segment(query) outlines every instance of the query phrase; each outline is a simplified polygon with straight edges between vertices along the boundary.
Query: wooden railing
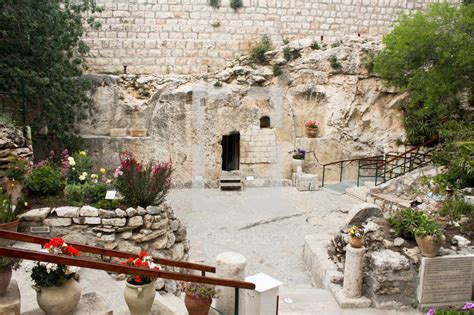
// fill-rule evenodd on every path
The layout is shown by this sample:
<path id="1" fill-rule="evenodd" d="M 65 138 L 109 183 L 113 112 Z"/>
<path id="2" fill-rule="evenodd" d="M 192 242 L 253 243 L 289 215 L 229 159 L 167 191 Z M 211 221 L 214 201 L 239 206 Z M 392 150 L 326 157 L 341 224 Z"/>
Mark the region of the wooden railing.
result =
<path id="1" fill-rule="evenodd" d="M 63 256 L 13 247 L 0 247 L 0 256 L 4 256 L 30 260 L 47 262 L 100 270 L 134 275 L 168 279 L 173 280 L 215 285 L 235 288 L 235 314 L 239 314 L 239 289 L 255 290 L 255 284 L 248 282 L 226 279 L 210 277 L 205 276 L 204 272 L 215 272 L 215 267 L 195 263 L 183 262 L 153 257 L 155 262 L 162 265 L 202 271 L 203 276 L 160 270 L 145 269 L 108 262 L 96 261 L 89 259 L 75 257 Z M 80 251 L 111 257 L 124 258 L 137 257 L 137 255 L 129 253 L 73 243 L 67 244 L 74 246 Z M 39 244 L 43 245 L 50 240 L 47 238 L 39 237 L 21 233 L 0 230 L 0 238 Z"/>

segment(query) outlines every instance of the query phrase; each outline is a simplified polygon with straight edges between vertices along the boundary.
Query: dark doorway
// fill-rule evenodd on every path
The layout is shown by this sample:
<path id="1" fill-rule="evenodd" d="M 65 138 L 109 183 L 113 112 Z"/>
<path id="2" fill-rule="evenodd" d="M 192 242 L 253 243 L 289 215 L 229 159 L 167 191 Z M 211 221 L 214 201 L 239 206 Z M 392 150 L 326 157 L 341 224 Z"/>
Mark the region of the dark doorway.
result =
<path id="1" fill-rule="evenodd" d="M 269 128 L 271 127 L 270 124 L 270 117 L 266 116 L 264 116 L 260 118 L 260 127 L 261 129 L 265 128 Z"/>
<path id="2" fill-rule="evenodd" d="M 240 133 L 234 133 L 236 134 L 224 135 L 222 139 L 222 170 L 226 171 L 239 170 L 240 158 Z"/>

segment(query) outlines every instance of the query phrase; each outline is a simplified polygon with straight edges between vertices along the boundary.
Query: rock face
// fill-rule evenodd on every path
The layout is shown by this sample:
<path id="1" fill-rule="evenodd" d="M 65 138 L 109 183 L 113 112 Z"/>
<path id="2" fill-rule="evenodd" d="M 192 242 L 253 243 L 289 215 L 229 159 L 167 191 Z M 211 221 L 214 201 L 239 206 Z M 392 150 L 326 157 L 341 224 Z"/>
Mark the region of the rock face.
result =
<path id="1" fill-rule="evenodd" d="M 11 126 L 10 125 L 0 124 L 0 185 L 4 179 L 3 170 L 5 170 L 9 161 L 9 156 L 16 156 L 28 158 L 32 158 L 33 154 L 31 138 L 31 135 L 28 127 L 26 132 L 21 131 L 20 128 Z"/>
<path id="2" fill-rule="evenodd" d="M 395 140 L 404 137 L 400 107 L 406 95 L 385 87 L 379 78 L 369 74 L 363 65 L 369 52 L 380 49 L 380 42 L 360 39 L 343 39 L 339 47 L 326 45 L 317 51 L 310 48 L 311 40 L 290 43 L 291 50 L 301 52 L 301 57 L 291 61 L 284 59 L 282 49 L 267 53 L 267 63 L 263 65 L 254 64 L 249 57 L 242 57 L 220 72 L 207 76 L 146 76 L 128 75 L 95 77 L 94 107 L 90 112 L 90 117 L 81 124 L 81 132 L 90 152 L 95 152 L 99 165 L 118 165 L 118 152 L 128 150 L 145 160 L 172 160 L 174 165 L 173 182 L 176 186 L 190 185 L 194 176 L 200 175 L 206 185 L 215 185 L 222 171 L 223 136 L 240 133 L 240 171 L 242 175 L 254 176 L 255 180 L 273 179 L 278 180 L 291 178 L 291 156 L 288 152 L 298 146 L 308 150 L 303 172 L 321 175 L 322 164 L 344 159 L 379 154 L 385 151 L 397 151 Z M 147 137 L 110 137 L 108 131 L 113 128 L 147 128 Z M 304 122 L 308 120 L 315 120 L 319 126 L 318 138 L 306 138 Z M 327 170 L 326 180 L 336 178 L 340 173 L 336 170 Z M 282 68 L 281 76 L 274 76 L 271 69 L 275 64 Z M 270 119 L 270 128 L 260 128 L 260 122 Z M 340 66 L 330 65 L 335 59 Z"/>
<path id="3" fill-rule="evenodd" d="M 97 209 L 91 206 L 75 207 L 65 207 L 32 209 L 21 216 L 20 231 L 29 231 L 30 226 L 46 225 L 51 228 L 51 237 L 56 236 L 63 237 L 66 241 L 134 253 L 144 250 L 149 251 L 150 255 L 177 260 L 188 260 L 189 242 L 186 238 L 186 229 L 175 216 L 169 203 L 165 202 L 159 206 L 151 208 L 158 215 L 152 216 L 142 209 L 129 208 L 125 211 L 120 209 L 110 210 Z M 123 217 L 123 213 L 134 214 L 130 217 Z M 177 289 L 178 285 L 168 285 L 167 287 Z M 150 223 L 148 227 L 144 226 L 148 222 Z"/>

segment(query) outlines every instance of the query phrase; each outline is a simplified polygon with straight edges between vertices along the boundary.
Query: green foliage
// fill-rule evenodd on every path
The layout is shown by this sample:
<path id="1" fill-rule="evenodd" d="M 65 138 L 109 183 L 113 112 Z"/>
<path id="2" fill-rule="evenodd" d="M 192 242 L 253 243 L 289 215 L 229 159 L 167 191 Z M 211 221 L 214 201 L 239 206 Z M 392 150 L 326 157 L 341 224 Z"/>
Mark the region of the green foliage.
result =
<path id="1" fill-rule="evenodd" d="M 30 175 L 27 177 L 26 184 L 27 188 L 34 194 L 41 195 L 54 195 L 58 193 L 63 189 L 64 185 L 64 180 L 61 173 L 61 170 L 53 165 L 49 162 L 45 162 L 35 166 L 32 170 Z"/>
<path id="2" fill-rule="evenodd" d="M 231 8 L 234 8 L 232 9 L 236 10 L 241 7 L 243 6 L 242 0 L 231 0 L 230 3 Z"/>
<path id="3" fill-rule="evenodd" d="M 423 217 L 420 223 L 414 230 L 415 235 L 420 236 L 429 236 L 433 235 L 440 236 L 442 235 L 442 230 L 440 226 L 432 219 L 428 217 Z"/>
<path id="4" fill-rule="evenodd" d="M 4 174 L 8 179 L 17 181 L 22 182 L 29 171 L 30 162 L 28 159 L 16 156 L 10 156 L 9 159 L 9 163 L 7 164 L 7 168 L 4 172 Z"/>
<path id="5" fill-rule="evenodd" d="M 282 71 L 280 65 L 276 64 L 273 67 L 272 72 L 273 70 L 273 75 L 276 77 L 280 76 L 282 73 Z"/>
<path id="6" fill-rule="evenodd" d="M 16 206 L 12 205 L 10 198 L 4 195 L 5 194 L 0 194 L 0 223 L 2 224 L 11 222 L 15 221 L 18 217 L 18 216 L 24 212 L 25 208 L 21 206 Z"/>
<path id="7" fill-rule="evenodd" d="M 222 83 L 220 81 L 216 81 L 213 85 L 215 87 L 222 87 Z"/>
<path id="8" fill-rule="evenodd" d="M 252 46 L 250 55 L 253 61 L 260 64 L 266 63 L 265 53 L 272 50 L 273 49 L 273 45 L 271 41 L 268 36 L 264 35 L 261 39 L 261 40 L 257 42 Z"/>
<path id="9" fill-rule="evenodd" d="M 65 186 L 64 193 L 64 198 L 69 204 L 79 206 L 87 204 L 93 204 L 98 202 L 104 199 L 108 187 L 104 184 L 100 183 L 87 182 L 83 184 L 69 184 Z"/>
<path id="10" fill-rule="evenodd" d="M 93 204 L 93 206 L 97 208 L 102 209 L 112 210 L 118 208 L 120 204 L 120 201 L 117 199 L 111 200 L 100 199 L 102 200 L 100 200 Z"/>
<path id="11" fill-rule="evenodd" d="M 155 163 L 152 161 L 145 165 L 140 162 L 129 152 L 122 152 L 120 155 L 120 165 L 116 172 L 117 176 L 116 181 L 114 185 L 123 196 L 128 206 L 140 206 L 145 207 L 152 204 L 157 205 L 161 204 L 164 200 L 169 190 L 171 183 L 171 179 L 172 167 L 171 162 L 167 163 L 163 163 L 159 162 Z"/>
<path id="12" fill-rule="evenodd" d="M 70 273 L 68 270 L 68 266 L 57 264 L 57 270 L 52 271 L 48 272 L 47 265 L 39 262 L 36 262 L 32 269 L 31 277 L 35 285 L 41 287 L 45 287 L 60 286 L 64 284 L 67 280 L 74 279 L 78 278 L 78 274 L 74 273 Z"/>
<path id="13" fill-rule="evenodd" d="M 91 100 L 87 93 L 91 87 L 90 83 L 80 77 L 84 68 L 83 59 L 89 49 L 81 39 L 83 34 L 83 25 L 98 26 L 92 15 L 83 13 L 93 13 L 99 10 L 94 0 L 67 1 L 47 0 L 40 1 L 34 0 L 25 0 L 21 1 L 0 1 L 0 27 L 1 31 L 0 44 L 0 91 L 12 91 L 12 76 L 24 81 L 27 99 L 28 124 L 31 124 L 34 134 L 38 132 L 41 127 L 47 125 L 49 132 L 48 140 L 63 146 L 75 145 L 78 141 L 76 123 L 82 116 L 81 110 L 89 105 Z"/>
<path id="14" fill-rule="evenodd" d="M 405 126 L 408 142 L 412 144 L 418 144 L 435 136 L 444 128 L 445 123 L 452 120 L 461 121 L 467 118 L 459 101 L 459 94 L 474 86 L 474 43 L 473 39 L 474 27 L 474 5 L 458 6 L 450 5 L 446 3 L 435 3 L 428 12 L 418 12 L 413 15 L 403 15 L 393 30 L 384 37 L 385 48 L 376 55 L 374 62 L 374 68 L 377 73 L 390 84 L 410 93 L 410 98 L 404 107 L 405 117 Z"/>
<path id="15" fill-rule="evenodd" d="M 290 40 L 287 38 L 283 38 L 282 43 L 283 41 L 284 46 L 285 45 L 289 44 Z"/>
<path id="16" fill-rule="evenodd" d="M 220 0 L 209 0 L 209 5 L 215 8 L 219 8 L 220 6 Z"/>
<path id="17" fill-rule="evenodd" d="M 12 270 L 16 270 L 19 269 L 21 260 L 20 259 L 2 256 L 0 256 L 0 271 Z"/>
<path id="18" fill-rule="evenodd" d="M 88 178 L 90 172 L 91 172 L 93 164 L 91 157 L 87 155 L 88 154 L 84 151 L 73 152 L 72 157 L 65 153 L 63 156 L 63 164 L 68 164 L 67 171 L 66 175 L 68 183 L 84 183 Z"/>
<path id="19" fill-rule="evenodd" d="M 188 283 L 185 287 L 185 293 L 196 298 L 207 302 L 208 301 L 212 300 L 212 298 L 216 297 L 218 292 L 217 291 L 214 286 L 206 285 L 208 284 L 192 283 Z"/>
<path id="20" fill-rule="evenodd" d="M 13 118 L 11 114 L 4 112 L 5 113 L 0 113 L 0 125 L 10 128 L 12 128 L 16 126 L 15 120 Z"/>
<path id="21" fill-rule="evenodd" d="M 314 41 L 313 41 L 310 47 L 312 48 L 310 49 L 317 50 L 321 49 L 321 47 L 318 42 Z"/>
<path id="22" fill-rule="evenodd" d="M 472 187 L 474 184 L 474 127 L 469 123 L 462 123 L 451 121 L 445 125 L 445 129 L 441 131 L 441 135 L 445 141 L 442 145 L 440 150 L 434 154 L 433 159 L 437 164 L 446 166 L 448 170 L 444 173 L 436 176 L 435 180 L 443 185 L 461 189 L 465 187 Z"/>
<path id="23" fill-rule="evenodd" d="M 374 72 L 374 62 L 375 54 L 373 51 L 369 51 L 367 55 L 365 55 L 362 61 L 362 63 L 368 74 L 373 74 Z"/>
<path id="24" fill-rule="evenodd" d="M 335 70 L 340 70 L 342 67 L 341 63 L 339 61 L 335 55 L 331 55 L 329 59 L 330 63 L 330 66 Z"/>
<path id="25" fill-rule="evenodd" d="M 284 57 L 287 61 L 291 61 L 297 59 L 301 57 L 301 54 L 299 50 L 297 49 L 292 49 L 288 47 L 286 47 L 283 49 L 283 53 Z"/>
<path id="26" fill-rule="evenodd" d="M 332 49 L 333 48 L 338 47 L 342 44 L 342 41 L 340 40 L 338 41 L 337 41 L 331 44 Z"/>
<path id="27" fill-rule="evenodd" d="M 388 219 L 388 221 L 391 225 L 395 231 L 395 235 L 408 239 L 414 240 L 415 234 L 415 230 L 424 222 L 431 219 L 424 213 L 415 209 L 410 208 L 406 208 L 401 210 L 393 216 Z"/>
<path id="28" fill-rule="evenodd" d="M 439 211 L 439 214 L 443 216 L 449 216 L 450 219 L 456 221 L 460 219 L 461 215 L 465 215 L 469 216 L 473 221 L 474 217 L 474 206 L 464 201 L 464 199 L 458 198 L 454 198 L 449 200 L 444 201 L 442 207 Z"/>

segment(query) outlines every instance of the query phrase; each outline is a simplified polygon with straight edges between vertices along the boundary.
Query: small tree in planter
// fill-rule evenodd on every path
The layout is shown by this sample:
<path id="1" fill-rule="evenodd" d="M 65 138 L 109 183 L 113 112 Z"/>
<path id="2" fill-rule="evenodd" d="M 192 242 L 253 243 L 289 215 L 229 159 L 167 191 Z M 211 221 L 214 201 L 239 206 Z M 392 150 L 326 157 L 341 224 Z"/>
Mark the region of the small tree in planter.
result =
<path id="1" fill-rule="evenodd" d="M 114 185 L 123 196 L 126 203 L 131 206 L 140 206 L 145 207 L 149 205 L 160 205 L 165 199 L 165 197 L 169 190 L 171 182 L 172 165 L 171 162 L 166 163 L 160 162 L 156 162 L 151 161 L 145 165 L 140 162 L 129 152 L 122 152 L 120 155 L 120 164 L 115 173 L 116 180 Z"/>

